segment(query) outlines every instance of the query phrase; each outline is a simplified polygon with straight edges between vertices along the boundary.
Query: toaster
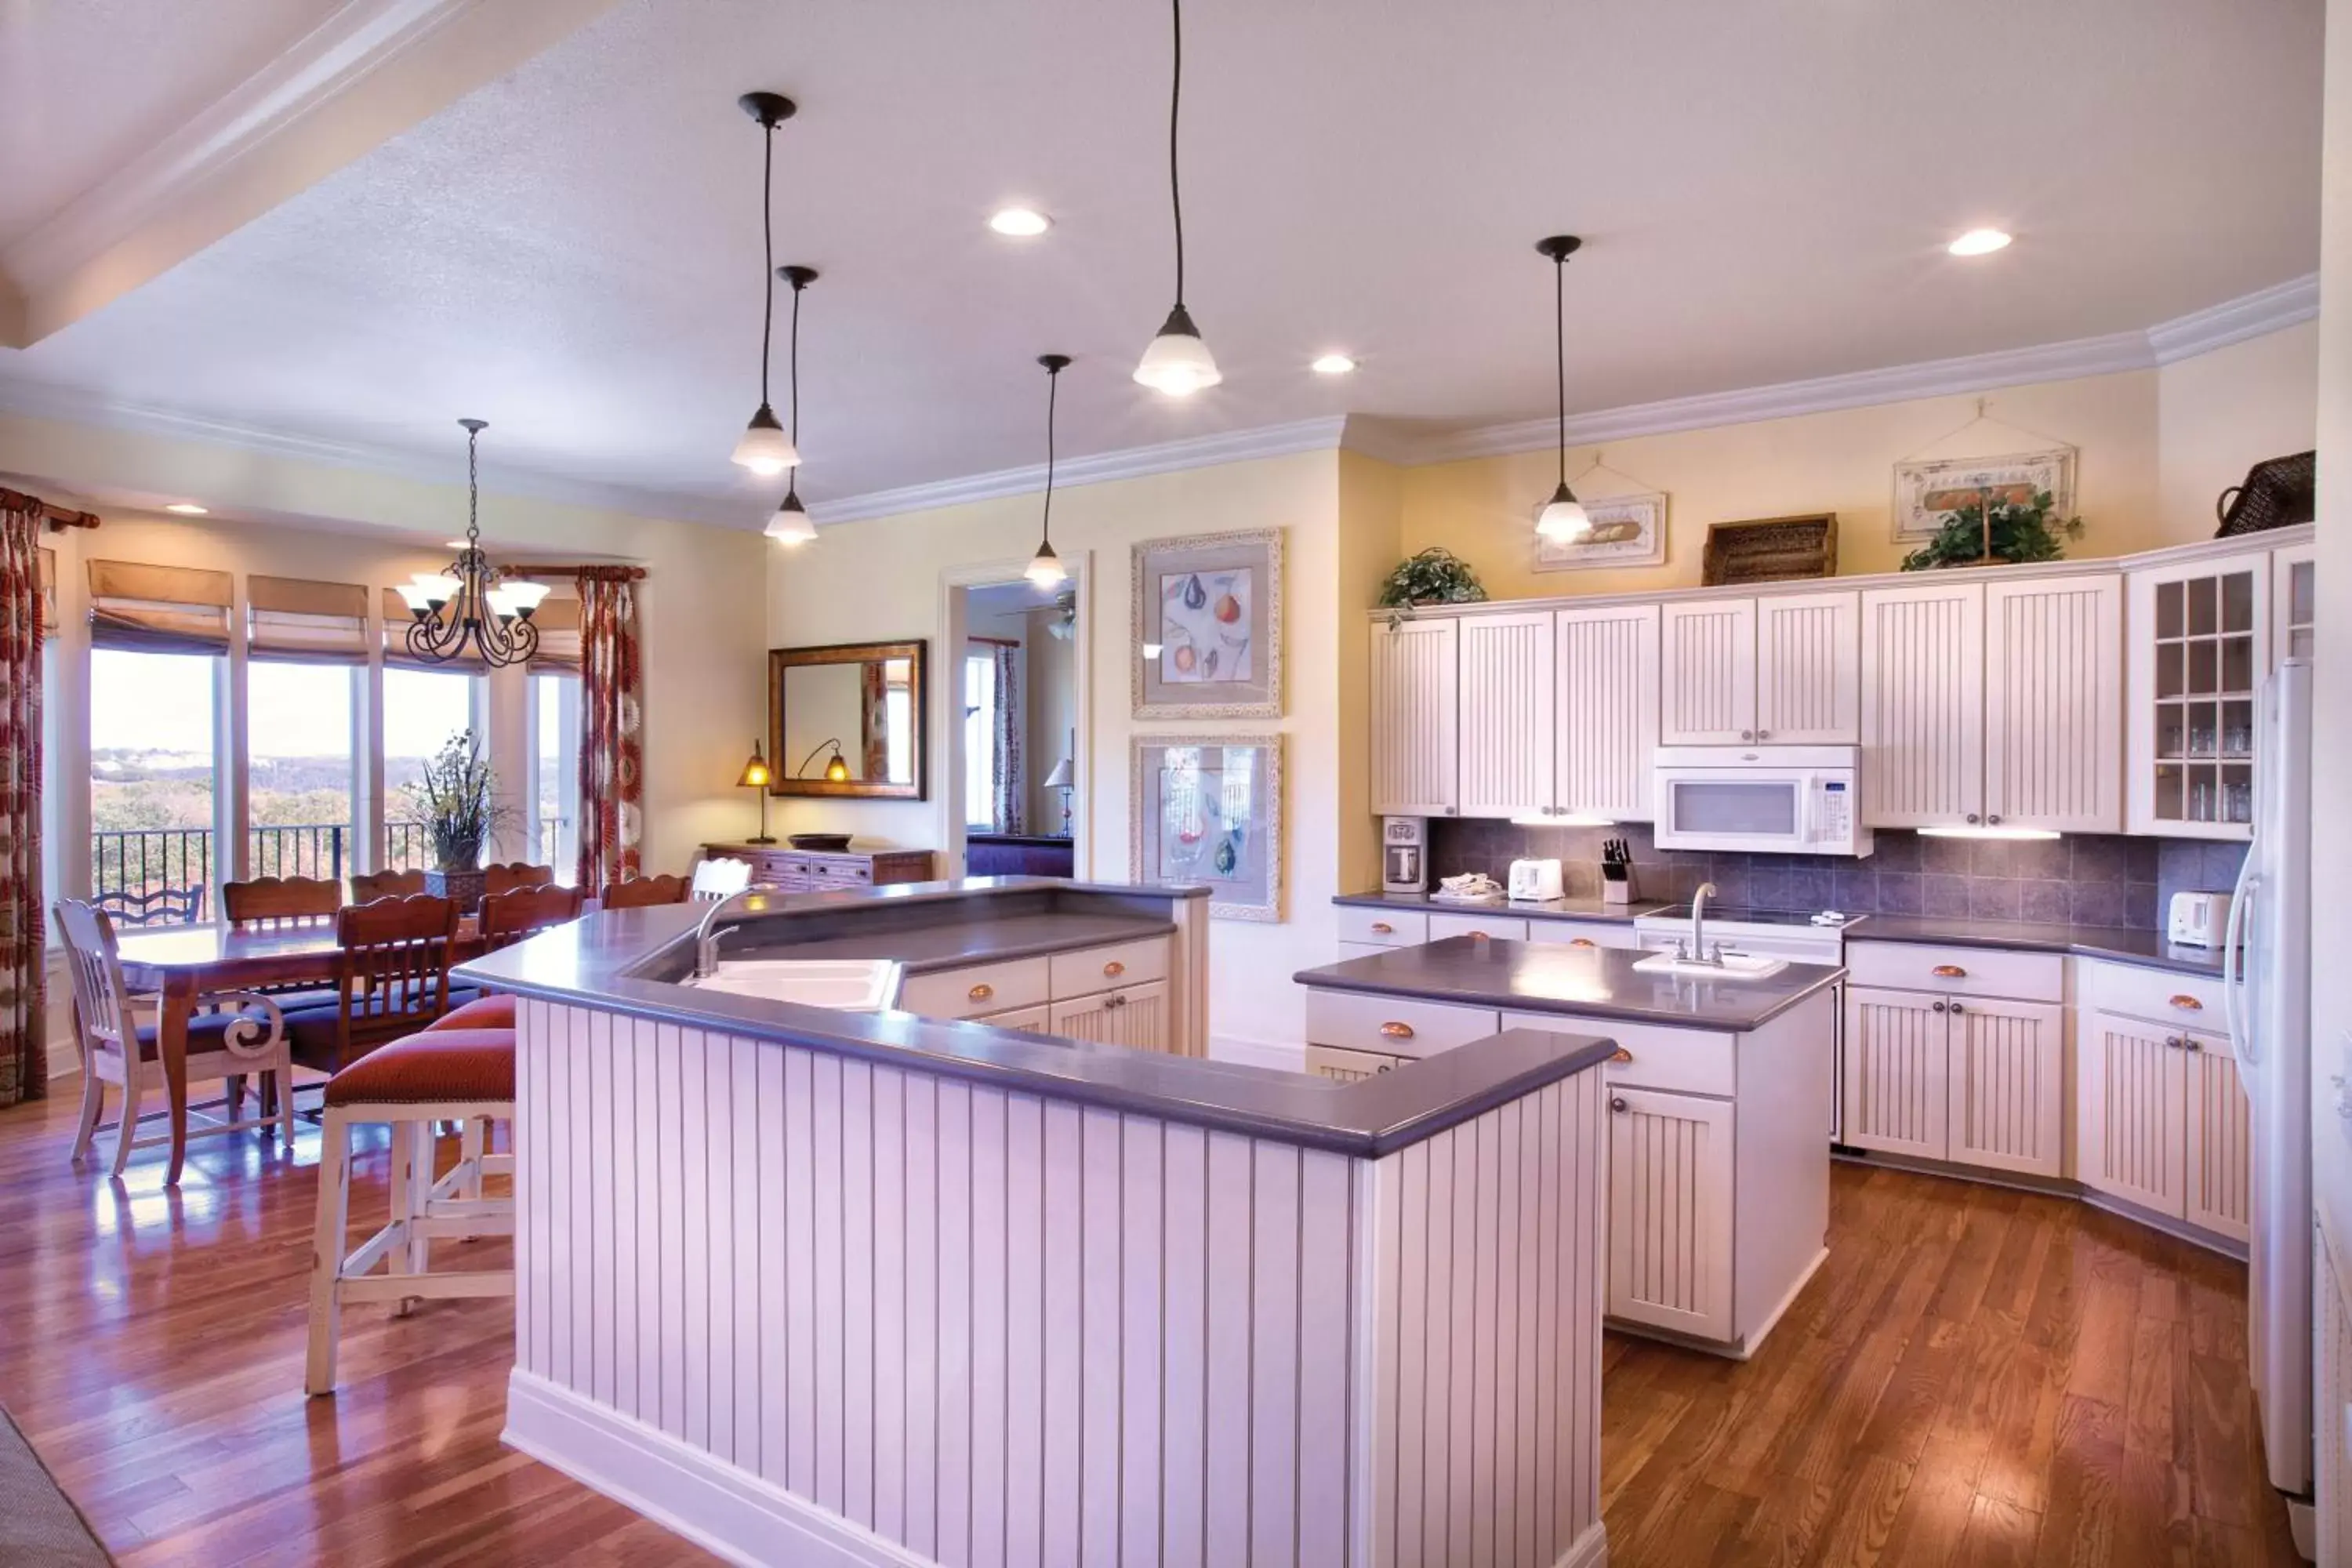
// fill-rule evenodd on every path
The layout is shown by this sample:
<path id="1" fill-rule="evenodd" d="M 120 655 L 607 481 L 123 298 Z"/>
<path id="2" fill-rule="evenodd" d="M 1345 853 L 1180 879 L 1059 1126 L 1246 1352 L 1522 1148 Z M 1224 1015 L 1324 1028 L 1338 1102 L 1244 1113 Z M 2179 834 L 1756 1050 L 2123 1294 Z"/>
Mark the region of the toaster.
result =
<path id="1" fill-rule="evenodd" d="M 2227 892 L 2179 891 L 2171 895 L 2167 929 L 2169 942 L 2211 948 L 2223 944 L 2234 895 Z"/>
<path id="2" fill-rule="evenodd" d="M 1511 900 L 1526 902 L 1557 900 L 1563 896 L 1562 863 L 1557 858 L 1523 858 L 1512 860 L 1508 870 L 1507 895 Z"/>

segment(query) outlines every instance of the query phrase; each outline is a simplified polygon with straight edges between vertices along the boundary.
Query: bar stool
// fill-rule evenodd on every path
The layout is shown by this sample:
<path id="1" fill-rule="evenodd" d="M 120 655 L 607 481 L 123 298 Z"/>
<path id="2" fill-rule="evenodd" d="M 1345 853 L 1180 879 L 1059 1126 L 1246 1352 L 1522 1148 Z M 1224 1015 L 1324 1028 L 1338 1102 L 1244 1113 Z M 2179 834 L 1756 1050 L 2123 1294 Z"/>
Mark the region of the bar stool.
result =
<path id="1" fill-rule="evenodd" d="M 478 1197 L 484 1174 L 513 1174 L 513 1156 L 483 1153 L 474 1139 L 449 1173 L 434 1179 L 434 1123 L 452 1120 L 472 1129 L 488 1120 L 511 1120 L 515 1089 L 515 1039 L 512 1028 L 438 1028 L 393 1041 L 340 1070 L 326 1085 L 306 1386 L 312 1396 L 332 1393 L 342 1304 L 358 1301 L 392 1301 L 404 1316 L 416 1300 L 510 1296 L 516 1289 L 512 1268 L 431 1273 L 430 1242 L 514 1233 L 513 1201 Z M 391 1222 L 347 1253 L 351 1127 L 364 1122 L 389 1124 L 392 1131 Z"/>

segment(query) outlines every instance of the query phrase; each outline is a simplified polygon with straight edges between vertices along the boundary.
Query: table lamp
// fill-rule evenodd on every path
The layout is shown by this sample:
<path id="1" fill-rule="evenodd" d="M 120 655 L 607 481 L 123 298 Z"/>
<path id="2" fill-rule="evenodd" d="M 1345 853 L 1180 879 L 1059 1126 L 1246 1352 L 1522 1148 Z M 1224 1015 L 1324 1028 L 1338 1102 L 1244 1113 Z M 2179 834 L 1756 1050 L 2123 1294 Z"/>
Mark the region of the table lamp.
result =
<path id="1" fill-rule="evenodd" d="M 1062 802 L 1062 837 L 1072 837 L 1072 817 L 1070 803 L 1070 793 L 1074 787 L 1074 770 L 1071 759 L 1066 756 L 1057 763 L 1044 782 L 1045 788 L 1061 791 Z"/>
<path id="2" fill-rule="evenodd" d="M 767 831 L 767 802 L 772 773 L 763 755 L 760 742 L 756 737 L 753 751 L 744 765 L 737 786 L 758 789 L 760 808 L 759 836 L 747 841 L 754 845 L 769 845 L 777 842 Z"/>

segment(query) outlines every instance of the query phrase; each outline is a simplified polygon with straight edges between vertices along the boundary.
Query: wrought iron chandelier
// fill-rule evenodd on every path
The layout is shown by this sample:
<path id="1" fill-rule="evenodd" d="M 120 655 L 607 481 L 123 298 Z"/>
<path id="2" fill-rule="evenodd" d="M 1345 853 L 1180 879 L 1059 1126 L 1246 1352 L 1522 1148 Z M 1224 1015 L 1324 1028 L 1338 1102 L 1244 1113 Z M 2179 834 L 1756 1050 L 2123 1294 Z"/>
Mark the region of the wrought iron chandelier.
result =
<path id="1" fill-rule="evenodd" d="M 447 663 L 465 658 L 470 643 L 482 661 L 496 668 L 523 663 L 536 655 L 541 638 L 530 616 L 550 590 L 546 584 L 510 577 L 491 564 L 479 545 L 478 441 L 486 421 L 467 417 L 458 422 L 468 433 L 468 513 L 464 547 L 455 560 L 441 573 L 420 573 L 397 589 L 415 618 L 405 633 L 408 654 L 425 663 Z"/>

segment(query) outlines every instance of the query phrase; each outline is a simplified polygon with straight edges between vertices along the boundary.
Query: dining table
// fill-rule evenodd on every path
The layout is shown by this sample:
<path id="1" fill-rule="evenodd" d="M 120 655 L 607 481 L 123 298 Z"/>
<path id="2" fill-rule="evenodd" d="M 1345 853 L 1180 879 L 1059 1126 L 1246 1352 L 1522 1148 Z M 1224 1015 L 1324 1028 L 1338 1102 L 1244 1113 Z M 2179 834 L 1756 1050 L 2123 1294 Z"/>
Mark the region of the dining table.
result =
<path id="1" fill-rule="evenodd" d="M 205 924 L 124 931 L 117 936 L 117 955 L 126 985 L 134 992 L 152 992 L 158 997 L 157 1051 L 166 1080 L 170 1124 L 170 1152 L 165 1184 L 177 1184 L 184 1166 L 187 1128 L 187 1038 L 189 1019 L 205 998 L 268 987 L 298 984 L 333 985 L 339 978 L 341 951 L 332 921 L 310 924 L 264 927 Z M 450 957 L 455 963 L 475 955 L 481 947 L 478 923 L 471 915 L 463 920 Z"/>

